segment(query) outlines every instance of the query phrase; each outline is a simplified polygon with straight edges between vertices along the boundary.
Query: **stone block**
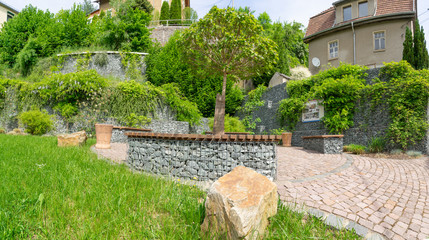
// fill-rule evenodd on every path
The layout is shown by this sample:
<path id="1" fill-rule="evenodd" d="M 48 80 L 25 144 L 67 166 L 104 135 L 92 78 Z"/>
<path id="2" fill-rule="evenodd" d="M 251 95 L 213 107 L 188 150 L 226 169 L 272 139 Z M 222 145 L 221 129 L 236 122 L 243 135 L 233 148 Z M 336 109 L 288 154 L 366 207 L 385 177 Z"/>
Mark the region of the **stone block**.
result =
<path id="1" fill-rule="evenodd" d="M 66 134 L 58 135 L 57 137 L 58 141 L 58 145 L 59 147 L 78 146 L 82 145 L 86 142 L 87 138 L 86 132 L 85 131 L 81 131 L 79 132 L 78 132 L 70 134 Z"/>
<path id="2" fill-rule="evenodd" d="M 219 179 L 210 187 L 206 201 L 206 214 L 204 222 L 201 227 L 204 234 L 227 234 L 228 239 L 256 239 L 262 237 L 268 224 L 268 218 L 277 214 L 277 205 L 278 199 L 277 190 L 277 186 L 266 177 L 246 167 L 240 166 Z"/>

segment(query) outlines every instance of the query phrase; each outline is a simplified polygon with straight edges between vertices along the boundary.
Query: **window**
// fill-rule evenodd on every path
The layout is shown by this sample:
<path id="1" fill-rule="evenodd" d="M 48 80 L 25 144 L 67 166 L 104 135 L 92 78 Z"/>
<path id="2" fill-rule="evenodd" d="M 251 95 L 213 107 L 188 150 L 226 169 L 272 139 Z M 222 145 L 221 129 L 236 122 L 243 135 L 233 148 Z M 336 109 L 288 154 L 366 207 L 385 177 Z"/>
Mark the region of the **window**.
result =
<path id="1" fill-rule="evenodd" d="M 368 2 L 363 2 L 359 3 L 359 17 L 363 17 L 368 16 Z"/>
<path id="2" fill-rule="evenodd" d="M 343 21 L 347 21 L 351 19 L 352 17 L 352 7 L 350 6 L 346 7 L 344 7 L 343 10 Z"/>
<path id="3" fill-rule="evenodd" d="M 331 41 L 333 42 L 329 42 L 329 59 L 333 59 L 338 58 L 338 54 L 339 46 L 338 41 Z"/>
<path id="4" fill-rule="evenodd" d="M 8 11 L 7 14 L 7 21 L 8 21 L 14 17 L 14 14 L 13 13 Z"/>
<path id="5" fill-rule="evenodd" d="M 384 50 L 385 48 L 385 31 L 382 31 L 378 32 L 374 32 L 374 50 Z"/>

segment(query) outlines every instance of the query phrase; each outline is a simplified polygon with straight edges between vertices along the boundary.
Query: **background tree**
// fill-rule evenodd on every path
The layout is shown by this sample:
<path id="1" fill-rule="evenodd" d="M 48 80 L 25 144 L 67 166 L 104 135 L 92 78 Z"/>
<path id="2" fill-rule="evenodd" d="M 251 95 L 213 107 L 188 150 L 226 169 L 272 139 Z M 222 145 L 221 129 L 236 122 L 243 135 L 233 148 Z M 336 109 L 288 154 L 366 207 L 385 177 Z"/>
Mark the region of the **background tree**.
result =
<path id="1" fill-rule="evenodd" d="M 131 2 L 131 7 L 140 9 L 141 10 L 149 14 L 153 14 L 152 13 L 154 9 L 154 8 L 151 3 L 147 0 L 133 0 L 132 4 Z"/>
<path id="2" fill-rule="evenodd" d="M 303 42 L 303 38 L 305 34 L 303 25 L 296 22 L 289 23 L 285 22 L 284 23 L 278 22 L 271 23 L 271 20 L 268 14 L 265 12 L 258 16 L 258 20 L 264 29 L 264 35 L 275 42 L 278 46 L 279 60 L 273 69 L 258 76 L 253 79 L 256 86 L 262 84 L 267 86 L 271 78 L 276 71 L 290 76 L 290 69 L 294 68 L 301 65 L 307 67 L 308 65 L 308 45 Z"/>
<path id="3" fill-rule="evenodd" d="M 164 1 L 162 5 L 161 10 L 160 16 L 161 24 L 165 25 L 168 23 L 165 21 L 170 19 L 170 7 L 168 2 L 166 1 Z"/>
<path id="4" fill-rule="evenodd" d="M 203 69 L 208 73 L 214 76 L 219 76 L 223 78 L 222 89 L 222 93 L 217 95 L 216 102 L 214 122 L 214 134 L 224 134 L 225 103 L 226 87 L 228 76 L 235 81 L 242 79 L 247 79 L 257 74 L 273 67 L 278 58 L 276 50 L 276 44 L 267 38 L 262 36 L 263 29 L 256 19 L 251 14 L 235 11 L 233 8 L 219 9 L 215 5 L 205 17 L 189 28 L 185 30 L 179 44 L 184 46 L 185 56 L 189 63 L 198 68 Z"/>
<path id="5" fill-rule="evenodd" d="M 37 37 L 39 30 L 44 28 L 50 23 L 54 16 L 48 11 L 44 12 L 44 11 L 36 8 L 31 5 L 28 5 L 16 16 L 9 21 L 5 22 L 1 30 L 0 35 L 0 62 L 7 64 L 12 67 L 15 63 L 17 55 L 24 47 L 27 43 L 27 42 L 31 35 L 33 38 Z"/>
<path id="6" fill-rule="evenodd" d="M 98 9 L 92 4 L 91 0 L 85 0 L 81 3 L 80 4 L 81 9 L 85 14 L 86 15 L 87 15 L 95 11 L 96 10 Z"/>
<path id="7" fill-rule="evenodd" d="M 152 43 L 150 39 L 150 32 L 147 26 L 150 22 L 151 16 L 138 8 L 133 8 L 129 6 L 126 6 L 117 10 L 117 14 L 114 16 L 107 16 L 102 19 L 103 25 L 102 34 L 100 38 L 100 44 L 114 50 L 136 51 L 141 52 L 148 51 Z"/>
<path id="8" fill-rule="evenodd" d="M 424 69 L 428 69 L 429 65 L 429 61 L 428 50 L 427 51 L 425 36 L 423 27 L 421 27 L 418 20 L 416 20 L 414 28 L 414 36 L 412 36 L 411 30 L 407 27 L 406 31 L 405 40 L 403 44 L 404 47 L 403 52 L 403 60 L 405 60 L 413 66 L 416 70 Z"/>
<path id="9" fill-rule="evenodd" d="M 413 66 L 415 65 L 414 55 L 413 40 L 412 31 L 407 27 L 406 29 L 405 40 L 403 44 L 403 58 L 401 59 L 405 60 Z"/>
<path id="10" fill-rule="evenodd" d="M 168 83 L 177 83 L 180 90 L 189 100 L 196 103 L 198 108 L 204 117 L 213 117 L 216 99 L 216 94 L 222 90 L 222 77 L 207 76 L 203 69 L 194 70 L 185 60 L 183 46 L 178 44 L 178 40 L 180 36 L 180 32 L 176 32 L 168 41 L 164 47 L 154 47 L 145 59 L 147 68 L 146 71 L 147 80 L 157 86 L 161 86 Z M 228 78 L 226 89 L 226 114 L 234 115 L 238 107 L 242 105 L 243 94 L 239 87 L 234 85 L 234 81 Z"/>
<path id="11" fill-rule="evenodd" d="M 189 7 L 186 7 L 183 13 L 185 21 L 183 22 L 186 24 L 191 24 L 197 21 L 198 20 L 198 16 L 197 12 L 193 9 Z"/>
<path id="12" fill-rule="evenodd" d="M 414 48 L 414 68 L 417 69 L 427 69 L 428 67 L 428 52 L 426 47 L 426 43 L 424 33 L 423 27 L 420 27 L 419 21 L 417 19 L 415 22 Z"/>
<path id="13" fill-rule="evenodd" d="M 170 8 L 170 20 L 175 20 L 170 22 L 172 23 L 170 24 L 180 24 L 181 22 L 182 17 L 182 13 L 181 0 L 172 0 Z"/>

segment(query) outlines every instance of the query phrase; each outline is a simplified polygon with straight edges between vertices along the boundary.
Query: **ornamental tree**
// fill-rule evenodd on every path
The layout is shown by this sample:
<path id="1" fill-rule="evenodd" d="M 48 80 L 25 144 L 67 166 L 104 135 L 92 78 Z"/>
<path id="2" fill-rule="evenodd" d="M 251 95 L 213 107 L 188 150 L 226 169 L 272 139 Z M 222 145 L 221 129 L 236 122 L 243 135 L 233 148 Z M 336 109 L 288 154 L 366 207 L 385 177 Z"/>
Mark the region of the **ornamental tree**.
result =
<path id="1" fill-rule="evenodd" d="M 253 15 L 249 13 L 236 11 L 233 8 L 219 9 L 215 5 L 205 17 L 184 31 L 178 44 L 183 46 L 186 58 L 189 64 L 197 68 L 203 68 L 205 72 L 213 76 L 221 76 L 223 80 L 222 90 L 222 94 L 217 94 L 215 112 L 213 131 L 216 135 L 224 133 L 225 101 L 226 89 L 226 85 L 228 77 L 237 82 L 241 79 L 248 79 L 272 68 L 278 59 L 277 48 L 276 44 L 267 38 L 262 36 L 263 29 Z"/>
<path id="2" fill-rule="evenodd" d="M 182 11 L 181 0 L 172 0 L 170 8 L 170 20 L 174 20 L 170 22 L 172 23 L 170 24 L 179 24 L 181 23 L 182 15 Z"/>
<path id="3" fill-rule="evenodd" d="M 162 25 L 166 25 L 166 20 L 169 20 L 170 12 L 169 7 L 169 3 L 166 1 L 164 1 L 161 8 L 160 17 L 161 23 Z"/>

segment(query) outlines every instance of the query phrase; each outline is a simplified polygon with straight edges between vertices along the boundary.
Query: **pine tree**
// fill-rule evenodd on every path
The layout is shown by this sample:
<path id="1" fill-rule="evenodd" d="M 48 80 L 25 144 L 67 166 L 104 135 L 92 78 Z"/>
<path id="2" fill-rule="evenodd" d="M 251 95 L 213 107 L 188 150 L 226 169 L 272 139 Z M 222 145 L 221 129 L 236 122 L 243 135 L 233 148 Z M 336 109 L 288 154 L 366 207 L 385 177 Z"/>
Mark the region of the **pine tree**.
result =
<path id="1" fill-rule="evenodd" d="M 411 30 L 407 27 L 406 29 L 405 40 L 403 44 L 403 58 L 401 59 L 405 60 L 413 66 L 415 65 L 414 58 L 414 57 L 413 38 Z"/>
<path id="2" fill-rule="evenodd" d="M 168 1 L 164 1 L 161 8 L 160 18 L 161 22 L 162 25 L 166 25 L 168 23 L 164 20 L 169 20 L 170 18 L 170 7 Z"/>
<path id="3" fill-rule="evenodd" d="M 181 22 L 182 21 L 178 19 L 182 19 L 182 13 L 181 4 L 181 0 L 172 0 L 170 8 L 170 19 L 174 20 L 178 20 L 176 21 L 171 21 L 172 24 L 180 24 Z"/>

